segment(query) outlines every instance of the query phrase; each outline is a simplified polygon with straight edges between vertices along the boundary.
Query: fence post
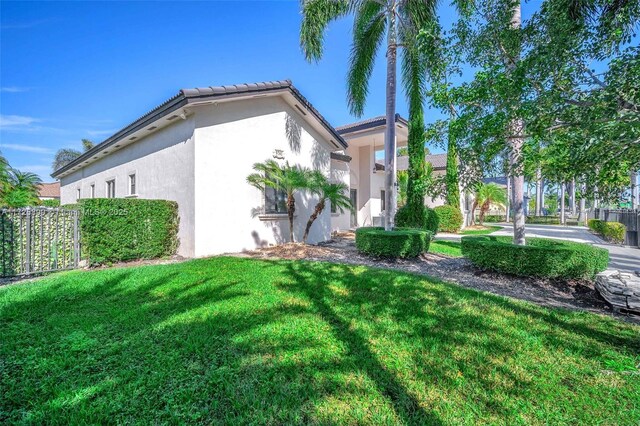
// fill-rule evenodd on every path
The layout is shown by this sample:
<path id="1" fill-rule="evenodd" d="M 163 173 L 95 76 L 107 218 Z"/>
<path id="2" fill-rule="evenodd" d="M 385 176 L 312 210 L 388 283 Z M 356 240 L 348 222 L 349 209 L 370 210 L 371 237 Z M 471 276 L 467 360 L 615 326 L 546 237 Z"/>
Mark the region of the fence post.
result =
<path id="1" fill-rule="evenodd" d="M 74 249 L 74 267 L 77 267 L 79 263 L 80 251 L 79 240 L 78 217 L 78 213 L 74 211 L 73 213 L 73 222 L 74 232 L 73 237 Z"/>
<path id="2" fill-rule="evenodd" d="M 30 209 L 26 209 L 25 213 L 26 215 L 26 221 L 25 225 L 26 229 L 25 233 L 26 235 L 25 255 L 25 259 L 24 263 L 25 269 L 25 273 L 28 274 L 31 272 L 31 264 L 30 266 L 31 260 L 31 213 Z"/>

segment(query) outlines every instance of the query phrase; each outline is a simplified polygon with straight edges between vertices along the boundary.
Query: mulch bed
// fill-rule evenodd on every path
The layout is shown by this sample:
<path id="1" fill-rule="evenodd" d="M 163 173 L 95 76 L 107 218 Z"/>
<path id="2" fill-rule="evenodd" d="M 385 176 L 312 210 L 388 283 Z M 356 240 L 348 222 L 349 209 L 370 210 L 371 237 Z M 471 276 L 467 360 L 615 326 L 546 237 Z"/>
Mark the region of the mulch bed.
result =
<path id="1" fill-rule="evenodd" d="M 316 245 L 308 245 L 293 243 L 243 252 L 237 256 L 268 259 L 279 259 L 327 261 L 393 269 L 422 274 L 434 277 L 466 287 L 523 300 L 530 301 L 542 306 L 581 310 L 624 318 L 629 321 L 640 323 L 640 316 L 617 315 L 595 289 L 592 282 L 585 280 L 557 280 L 511 276 L 497 273 L 482 271 L 472 265 L 467 259 L 449 257 L 444 255 L 428 253 L 416 259 L 400 259 L 396 260 L 376 259 L 362 255 L 355 249 L 354 233 L 343 233 L 336 236 L 330 241 Z"/>

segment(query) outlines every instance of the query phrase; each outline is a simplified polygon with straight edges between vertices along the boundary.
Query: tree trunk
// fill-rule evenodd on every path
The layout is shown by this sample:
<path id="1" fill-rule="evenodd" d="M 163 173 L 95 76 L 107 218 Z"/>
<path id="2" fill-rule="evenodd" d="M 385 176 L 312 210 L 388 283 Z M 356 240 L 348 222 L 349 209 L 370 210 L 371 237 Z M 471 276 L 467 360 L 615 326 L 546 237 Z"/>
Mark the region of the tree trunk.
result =
<path id="1" fill-rule="evenodd" d="M 536 186 L 536 207 L 535 216 L 542 216 L 542 212 L 544 201 L 544 193 L 542 173 L 539 167 L 536 172 L 536 177 L 537 181 Z"/>
<path id="2" fill-rule="evenodd" d="M 488 202 L 482 203 L 484 204 L 480 207 L 479 218 L 479 225 L 482 226 L 483 226 L 485 216 L 490 207 L 490 202 L 486 201 Z"/>
<path id="3" fill-rule="evenodd" d="M 386 96 L 386 116 L 385 147 L 385 198 L 386 213 L 384 219 L 384 226 L 385 230 L 392 230 L 394 227 L 394 222 L 397 205 L 397 192 L 395 159 L 396 161 L 396 129 L 395 125 L 396 103 L 396 57 L 397 53 L 396 36 L 396 18 L 395 13 L 390 13 L 388 19 L 387 75 Z"/>
<path id="4" fill-rule="evenodd" d="M 312 225 L 319 215 L 321 214 L 325 207 L 325 202 L 324 198 L 321 198 L 319 202 L 316 205 L 314 211 L 310 217 L 306 225 L 305 231 L 303 237 L 303 242 L 306 244 L 309 232 Z"/>
<path id="5" fill-rule="evenodd" d="M 572 217 L 576 217 L 576 182 L 575 178 L 576 177 L 572 178 L 570 196 L 570 204 Z"/>
<path id="6" fill-rule="evenodd" d="M 510 131 L 511 135 L 509 141 L 509 163 L 512 179 L 512 184 L 513 224 L 514 233 L 513 242 L 517 245 L 525 245 L 525 228 L 524 205 L 524 180 L 522 160 L 522 154 L 524 142 L 524 122 L 520 117 L 511 120 Z M 521 4 L 519 1 L 512 10 L 511 27 L 518 30 L 521 28 Z"/>
<path id="7" fill-rule="evenodd" d="M 476 225 L 475 224 L 475 211 L 477 207 L 478 203 L 477 198 L 474 197 L 474 200 L 471 207 L 470 216 L 470 226 Z"/>
<path id="8" fill-rule="evenodd" d="M 457 142 L 454 134 L 451 130 L 452 125 L 451 124 L 455 118 L 452 112 L 450 119 L 447 148 L 446 175 L 445 174 L 446 182 L 446 204 L 459 208 L 461 204 L 460 197 L 458 175 L 458 167 Z"/>
<path id="9" fill-rule="evenodd" d="M 507 175 L 507 190 L 506 211 L 506 222 L 510 222 L 511 216 L 511 202 L 512 180 L 511 176 Z"/>
<path id="10" fill-rule="evenodd" d="M 583 226 L 586 221 L 586 200 L 585 196 L 586 188 L 586 184 L 583 179 L 583 181 L 581 185 L 581 196 L 579 206 L 579 212 L 578 223 Z"/>
<path id="11" fill-rule="evenodd" d="M 293 193 L 289 193 L 287 197 L 287 211 L 289 222 L 290 238 L 290 242 L 294 243 L 294 223 L 295 203 L 295 199 Z"/>
<path id="12" fill-rule="evenodd" d="M 566 184 L 564 181 L 560 183 L 560 223 L 563 225 L 567 224 L 566 223 L 565 206 L 565 198 Z"/>

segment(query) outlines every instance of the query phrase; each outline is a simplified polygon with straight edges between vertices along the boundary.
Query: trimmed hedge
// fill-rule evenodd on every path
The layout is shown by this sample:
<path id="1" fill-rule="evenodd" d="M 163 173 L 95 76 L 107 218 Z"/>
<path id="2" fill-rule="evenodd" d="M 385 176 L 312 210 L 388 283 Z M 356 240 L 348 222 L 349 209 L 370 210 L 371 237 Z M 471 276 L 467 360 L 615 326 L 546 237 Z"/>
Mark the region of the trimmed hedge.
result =
<path id="1" fill-rule="evenodd" d="M 403 258 L 416 257 L 423 253 L 427 252 L 432 236 L 430 232 L 420 229 L 398 228 L 392 231 L 386 231 L 381 227 L 361 227 L 356 230 L 356 246 L 358 251 L 372 256 L 394 258 Z"/>
<path id="2" fill-rule="evenodd" d="M 463 216 L 459 208 L 449 205 L 444 205 L 433 208 L 435 212 L 438 218 L 438 232 L 444 232 L 455 233 L 459 232 L 463 222 Z"/>
<path id="3" fill-rule="evenodd" d="M 525 246 L 513 245 L 511 237 L 500 237 L 488 236 L 471 236 L 463 237 L 461 241 L 462 254 L 469 259 L 476 266 L 483 269 L 522 276 L 531 276 L 553 278 L 592 278 L 599 272 L 607 268 L 609 257 L 608 250 L 581 243 L 539 238 L 528 238 Z"/>
<path id="4" fill-rule="evenodd" d="M 433 235 L 437 233 L 439 222 L 438 216 L 434 210 L 423 205 L 417 207 L 412 207 L 408 204 L 398 209 L 395 218 L 395 226 L 401 228 L 411 228 L 420 229 L 428 231 Z"/>
<path id="5" fill-rule="evenodd" d="M 177 235 L 179 222 L 176 202 L 164 200 L 130 199 L 83 199 L 78 202 L 81 213 L 80 227 L 83 256 L 88 257 L 91 264 L 98 264 L 139 259 L 148 259 L 174 255 L 178 245 Z"/>
<path id="6" fill-rule="evenodd" d="M 505 222 L 506 220 L 506 215 L 485 215 L 484 220 L 485 223 L 494 223 Z"/>
<path id="7" fill-rule="evenodd" d="M 525 219 L 525 223 L 532 224 L 548 224 L 559 225 L 560 223 L 560 217 L 556 216 L 527 216 Z"/>
<path id="8" fill-rule="evenodd" d="M 606 240 L 616 244 L 621 244 L 624 242 L 626 231 L 625 225 L 617 222 L 607 222 L 602 220 L 596 219 L 592 219 L 588 221 L 588 227 L 595 232 L 600 235 Z"/>

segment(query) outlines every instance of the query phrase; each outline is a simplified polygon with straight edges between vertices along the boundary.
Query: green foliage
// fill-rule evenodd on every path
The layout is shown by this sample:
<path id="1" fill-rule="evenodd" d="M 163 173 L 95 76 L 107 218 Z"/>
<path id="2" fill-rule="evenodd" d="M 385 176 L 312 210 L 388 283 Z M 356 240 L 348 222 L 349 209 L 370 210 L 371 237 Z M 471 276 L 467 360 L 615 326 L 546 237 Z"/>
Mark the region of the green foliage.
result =
<path id="1" fill-rule="evenodd" d="M 294 230 L 295 198 L 294 194 L 299 191 L 308 189 L 314 185 L 311 183 L 312 177 L 312 172 L 308 169 L 296 165 L 291 167 L 287 162 L 283 165 L 281 165 L 273 159 L 269 159 L 262 163 L 255 163 L 253 166 L 255 173 L 250 174 L 247 178 L 247 183 L 263 192 L 267 187 L 286 192 L 287 200 L 286 204 L 289 223 L 289 236 L 290 242 L 294 242 Z"/>
<path id="2" fill-rule="evenodd" d="M 434 211 L 423 204 L 417 205 L 410 205 L 408 204 L 398 209 L 395 218 L 395 223 L 396 227 L 423 229 L 429 231 L 433 236 L 437 233 L 439 222 L 438 216 Z"/>
<path id="3" fill-rule="evenodd" d="M 445 179 L 446 190 L 445 199 L 447 205 L 453 206 L 459 209 L 460 203 L 459 181 L 458 176 L 458 161 L 457 148 L 455 138 L 455 133 L 451 130 L 449 131 L 446 168 Z"/>
<path id="4" fill-rule="evenodd" d="M 626 228 L 623 224 L 616 222 L 607 222 L 602 220 L 596 219 L 590 219 L 588 222 L 588 227 L 596 233 L 599 234 L 606 240 L 616 244 L 622 244 L 624 241 L 626 233 Z"/>
<path id="5" fill-rule="evenodd" d="M 559 225 L 560 223 L 560 217 L 556 216 L 527 216 L 526 219 L 526 223 L 531 224 L 546 224 Z"/>
<path id="6" fill-rule="evenodd" d="M 10 166 L 7 160 L 0 154 L 0 207 L 14 208 L 18 208 L 40 204 L 38 196 L 41 180 L 36 174 L 29 172 L 23 172 Z"/>
<path id="7" fill-rule="evenodd" d="M 73 161 L 84 153 L 92 149 L 95 145 L 95 143 L 88 139 L 84 138 L 80 140 L 83 148 L 83 152 L 72 148 L 62 148 L 57 151 L 54 157 L 52 164 L 52 169 L 54 172 L 59 169 L 63 167 Z"/>
<path id="8" fill-rule="evenodd" d="M 398 203 L 400 207 L 406 204 L 407 200 L 408 175 L 407 170 L 397 170 L 398 194 Z"/>
<path id="9" fill-rule="evenodd" d="M 475 211 L 476 206 L 479 206 L 480 210 L 479 217 L 479 222 L 481 225 L 484 221 L 484 217 L 486 213 L 492 205 L 503 207 L 506 207 L 507 201 L 507 197 L 506 190 L 494 183 L 480 183 L 476 189 L 474 205 L 472 211 Z"/>
<path id="10" fill-rule="evenodd" d="M 179 222 L 176 202 L 163 200 L 131 199 L 119 199 L 83 199 L 79 201 L 78 206 L 81 211 L 81 237 L 84 256 L 88 258 L 92 264 L 99 264 L 138 259 L 148 259 L 174 255 L 178 245 L 177 235 Z"/>
<path id="11" fill-rule="evenodd" d="M 401 228 L 397 228 L 392 231 L 386 231 L 380 227 L 361 227 L 356 230 L 356 248 L 361 252 L 375 257 L 398 258 L 407 258 L 416 257 L 423 253 L 427 252 L 432 235 L 430 232 L 421 229 Z"/>
<path id="12" fill-rule="evenodd" d="M 41 205 L 45 207 L 59 207 L 60 205 L 60 200 L 56 199 L 46 199 L 41 201 Z"/>
<path id="13" fill-rule="evenodd" d="M 586 244 L 557 240 L 538 238 L 528 238 L 526 246 L 514 245 L 511 237 L 481 236 L 467 236 L 462 238 L 462 252 L 465 257 L 469 258 L 474 265 L 480 268 L 513 275 L 571 279 L 592 278 L 599 272 L 605 269 L 608 265 L 609 255 L 607 250 Z"/>
<path id="14" fill-rule="evenodd" d="M 460 229 L 462 225 L 463 221 L 463 216 L 459 208 L 459 207 L 451 205 L 444 205 L 436 207 L 433 209 L 436 214 L 438 218 L 438 232 L 442 232 L 457 233 Z"/>
<path id="15" fill-rule="evenodd" d="M 489 223 L 494 223 L 505 222 L 506 220 L 506 216 L 504 215 L 487 215 L 485 216 L 484 217 L 484 222 Z"/>

